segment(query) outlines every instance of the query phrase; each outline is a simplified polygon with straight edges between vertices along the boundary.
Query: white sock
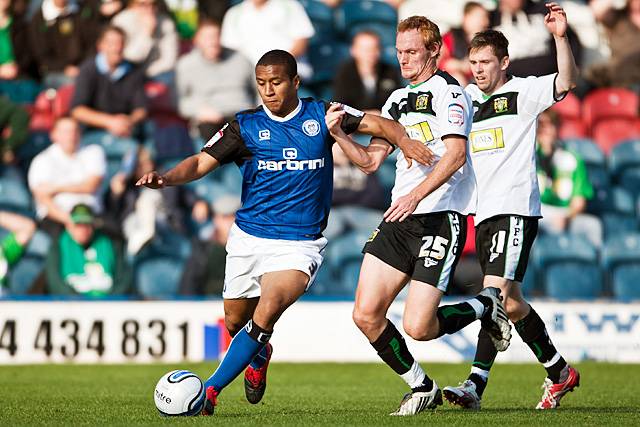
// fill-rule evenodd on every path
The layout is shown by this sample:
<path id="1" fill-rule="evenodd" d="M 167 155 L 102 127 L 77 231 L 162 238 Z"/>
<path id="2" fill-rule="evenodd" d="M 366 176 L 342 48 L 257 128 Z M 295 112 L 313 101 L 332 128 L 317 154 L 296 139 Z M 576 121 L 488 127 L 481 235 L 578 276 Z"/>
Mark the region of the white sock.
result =
<path id="1" fill-rule="evenodd" d="M 426 374 L 416 360 L 414 362 L 409 371 L 405 373 L 400 375 L 401 377 L 412 389 L 420 386 L 423 382 L 425 378 Z"/>
<path id="2" fill-rule="evenodd" d="M 477 298 L 474 298 L 467 301 L 466 302 L 471 305 L 476 313 L 476 319 L 481 319 L 485 312 L 485 307 L 483 303 L 478 300 Z"/>
<path id="3" fill-rule="evenodd" d="M 489 373 L 489 371 L 473 366 L 471 369 L 471 374 L 475 374 L 479 376 L 486 382 L 488 381 Z"/>

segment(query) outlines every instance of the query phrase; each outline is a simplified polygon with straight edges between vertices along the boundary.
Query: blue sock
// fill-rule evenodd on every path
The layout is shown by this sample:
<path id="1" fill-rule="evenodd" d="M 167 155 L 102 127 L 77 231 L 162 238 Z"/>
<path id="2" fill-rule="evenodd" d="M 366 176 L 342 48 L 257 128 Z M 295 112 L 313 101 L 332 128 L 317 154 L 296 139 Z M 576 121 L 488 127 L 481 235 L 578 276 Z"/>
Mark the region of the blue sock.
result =
<path id="1" fill-rule="evenodd" d="M 268 357 L 268 351 L 267 346 L 266 344 L 254 358 L 251 362 L 250 365 L 253 369 L 258 369 L 264 366 L 267 361 Z"/>
<path id="2" fill-rule="evenodd" d="M 271 333 L 264 330 L 250 320 L 247 324 L 233 339 L 228 350 L 226 355 L 214 373 L 205 383 L 205 390 L 211 385 L 219 392 L 236 378 L 251 362 L 260 351 L 264 348 L 270 337 Z"/>

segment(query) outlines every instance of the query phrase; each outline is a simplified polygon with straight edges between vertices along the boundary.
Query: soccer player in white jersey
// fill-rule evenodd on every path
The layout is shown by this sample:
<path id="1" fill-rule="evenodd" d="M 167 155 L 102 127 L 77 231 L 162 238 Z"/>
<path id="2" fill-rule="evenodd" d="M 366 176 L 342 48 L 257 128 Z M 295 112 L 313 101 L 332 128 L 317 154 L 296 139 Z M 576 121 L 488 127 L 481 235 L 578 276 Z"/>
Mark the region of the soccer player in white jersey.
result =
<path id="1" fill-rule="evenodd" d="M 466 237 L 466 215 L 474 212 L 476 204 L 475 180 L 467 154 L 467 138 L 470 130 L 472 114 L 470 101 L 456 80 L 436 67 L 436 62 L 442 43 L 438 27 L 423 16 L 413 16 L 399 23 L 396 43 L 397 55 L 402 74 L 412 84 L 394 92 L 383 107 L 382 114 L 401 123 L 411 138 L 421 140 L 434 154 L 435 160 L 428 166 L 407 163 L 403 154 L 399 153 L 396 165 L 396 179 L 390 208 L 385 212 L 383 221 L 365 244 L 353 315 L 354 321 L 380 356 L 411 388 L 392 415 L 411 415 L 442 404 L 442 394 L 436 383 L 428 377 L 412 356 L 401 334 L 386 316 L 388 309 L 400 291 L 409 283 L 402 325 L 406 333 L 416 340 L 425 341 L 456 332 L 476 320 L 481 319 L 501 350 L 507 349 L 510 337 L 510 327 L 499 298 L 499 290 L 488 288 L 475 298 L 458 304 L 438 307 L 442 296 L 447 292 Z M 376 170 L 393 149 L 385 140 L 374 138 L 367 148 L 356 143 L 340 128 L 344 112 L 334 105 L 326 115 L 327 127 L 348 157 L 363 171 L 370 173 Z"/>
<path id="2" fill-rule="evenodd" d="M 524 277 L 530 250 L 537 233 L 540 210 L 540 197 L 535 164 L 535 142 L 537 118 L 539 114 L 566 95 L 575 85 L 577 70 L 567 37 L 567 20 L 564 10 L 555 3 L 550 2 L 544 24 L 555 39 L 558 73 L 539 77 L 516 78 L 506 74 L 509 63 L 508 42 L 502 33 L 492 30 L 477 33 L 470 43 L 469 58 L 475 82 L 464 89 L 473 99 L 474 111 L 472 131 L 470 135 L 471 158 L 478 185 L 478 203 L 476 215 L 476 249 L 484 275 L 484 286 L 500 288 L 508 315 L 518 333 L 547 371 L 542 399 L 537 405 L 538 410 L 558 407 L 561 397 L 579 385 L 579 373 L 564 360 L 550 340 L 544 323 L 535 311 L 523 298 L 520 285 Z M 459 387 L 445 387 L 444 392 L 445 398 L 452 403 L 471 409 L 479 409 L 482 395 L 488 379 L 489 372 L 497 353 L 487 330 L 482 327 L 470 376 Z"/>

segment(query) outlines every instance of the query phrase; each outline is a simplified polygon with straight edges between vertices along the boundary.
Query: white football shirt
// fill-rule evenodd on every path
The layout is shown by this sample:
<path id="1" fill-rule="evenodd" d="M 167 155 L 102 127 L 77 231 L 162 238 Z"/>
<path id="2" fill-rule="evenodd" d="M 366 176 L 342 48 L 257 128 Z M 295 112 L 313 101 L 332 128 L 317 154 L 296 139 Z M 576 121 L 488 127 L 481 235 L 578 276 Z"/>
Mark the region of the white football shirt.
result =
<path id="1" fill-rule="evenodd" d="M 409 169 L 402 151 L 398 154 L 396 164 L 396 176 L 392 194 L 392 201 L 407 194 L 426 178 L 446 151 L 446 144 L 441 137 L 448 135 L 455 135 L 467 138 L 470 132 L 472 117 L 472 109 L 470 100 L 456 80 L 445 72 L 438 70 L 431 78 L 417 85 L 410 85 L 393 92 L 382 109 L 382 116 L 397 121 L 403 125 L 411 138 L 422 141 L 434 154 L 436 160 L 432 166 L 423 166 L 414 161 Z M 414 212 L 416 214 L 449 211 L 453 211 L 466 215 L 474 212 L 476 204 L 475 178 L 467 149 L 467 163 L 454 173 L 449 180 L 421 201 Z"/>
<path id="2" fill-rule="evenodd" d="M 472 130 L 469 137 L 471 158 L 478 186 L 478 203 L 475 220 L 476 224 L 494 216 L 507 214 L 536 217 L 540 217 L 540 196 L 535 165 L 535 148 L 537 121 L 538 115 L 556 102 L 554 85 L 556 74 L 539 77 L 512 78 L 490 96 L 486 97 L 474 83 L 469 85 L 464 89 L 472 99 L 474 112 Z"/>

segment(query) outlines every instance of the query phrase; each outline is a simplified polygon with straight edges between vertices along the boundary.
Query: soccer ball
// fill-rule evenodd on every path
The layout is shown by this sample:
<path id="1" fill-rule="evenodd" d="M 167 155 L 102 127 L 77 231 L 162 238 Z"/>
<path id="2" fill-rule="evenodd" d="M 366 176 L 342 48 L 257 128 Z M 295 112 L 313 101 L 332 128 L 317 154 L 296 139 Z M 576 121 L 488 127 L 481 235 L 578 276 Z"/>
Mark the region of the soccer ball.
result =
<path id="1" fill-rule="evenodd" d="M 156 407 L 162 416 L 191 416 L 199 414 L 202 409 L 205 398 L 204 385 L 198 376 L 187 370 L 174 370 L 162 376 L 155 387 L 154 396 L 154 400 Z"/>

